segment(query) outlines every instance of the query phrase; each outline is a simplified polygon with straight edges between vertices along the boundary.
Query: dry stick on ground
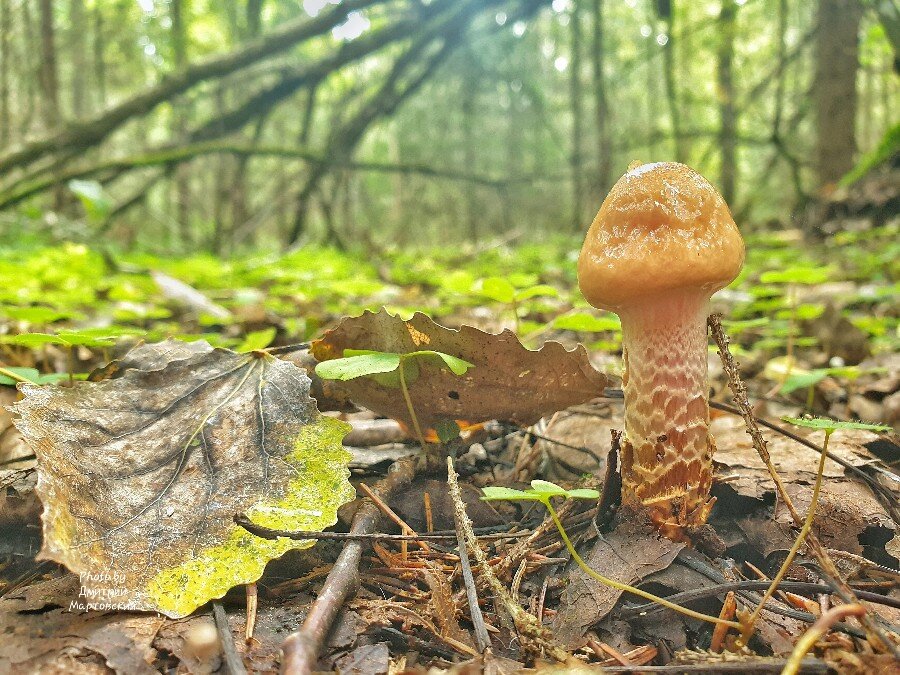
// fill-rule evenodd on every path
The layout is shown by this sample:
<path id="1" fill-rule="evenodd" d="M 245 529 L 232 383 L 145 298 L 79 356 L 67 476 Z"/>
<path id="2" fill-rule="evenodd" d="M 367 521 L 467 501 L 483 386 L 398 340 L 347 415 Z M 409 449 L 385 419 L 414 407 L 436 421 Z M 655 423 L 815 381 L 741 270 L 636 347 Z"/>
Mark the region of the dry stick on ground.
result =
<path id="1" fill-rule="evenodd" d="M 466 591 L 471 620 L 473 624 L 476 646 L 479 652 L 483 654 L 490 648 L 491 643 L 479 604 L 477 590 L 473 577 L 463 531 L 463 526 L 459 514 L 455 509 L 454 514 L 456 526 L 460 565 Z"/>
<path id="2" fill-rule="evenodd" d="M 365 533 L 301 531 L 296 531 L 273 529 L 258 525 L 242 514 L 234 517 L 234 522 L 256 536 L 264 539 L 273 540 L 283 537 L 298 540 L 380 541 L 437 541 L 456 541 L 456 534 L 444 533 L 450 531 L 441 531 L 428 534 L 418 534 L 406 535 L 375 532 Z M 480 534 L 480 540 L 503 540 L 528 537 L 532 535 L 531 531 Z"/>
<path id="3" fill-rule="evenodd" d="M 253 639 L 257 615 L 258 605 L 258 588 L 256 583 L 246 585 L 247 607 L 246 614 L 247 612 L 245 631 L 245 642 L 250 643 Z"/>
<path id="4" fill-rule="evenodd" d="M 224 609 L 220 601 L 213 603 L 213 613 L 214 619 L 222 649 L 222 654 L 224 670 L 227 675 L 246 675 L 247 671 L 240 656 L 237 651 L 233 635 Z"/>
<path id="5" fill-rule="evenodd" d="M 537 652 L 534 656 L 547 656 L 563 663 L 571 656 L 554 639 L 551 632 L 539 623 L 536 617 L 526 611 L 512 599 L 507 589 L 494 574 L 484 552 L 479 545 L 466 512 L 457 480 L 452 457 L 447 457 L 449 492 L 454 504 L 455 513 L 465 538 L 465 542 L 478 563 L 482 576 L 488 583 L 495 596 L 495 601 L 501 605 L 511 618 L 524 648 Z"/>
<path id="6" fill-rule="evenodd" d="M 359 582 L 359 565 L 363 548 L 363 541 L 349 541 L 338 557 L 300 629 L 290 635 L 283 643 L 281 672 L 287 675 L 304 675 L 314 670 L 320 650 L 334 621 L 348 596 L 355 592 Z M 384 499 L 412 481 L 421 466 L 420 458 L 408 457 L 395 462 L 387 476 L 376 484 L 375 491 Z M 381 512 L 371 500 L 365 499 L 356 513 L 351 527 L 351 535 L 370 534 L 374 532 Z"/>
<path id="7" fill-rule="evenodd" d="M 775 484 L 778 496 L 788 509 L 796 525 L 802 528 L 804 520 L 794 505 L 771 461 L 766 442 L 756 423 L 738 367 L 729 349 L 729 339 L 724 332 L 719 315 L 713 314 L 708 319 L 708 324 L 718 347 L 721 360 L 736 404 L 744 421 L 754 447 L 766 466 Z M 820 564 L 822 575 L 845 604 L 859 604 L 853 591 L 844 581 L 827 551 L 814 533 L 810 532 L 807 538 L 807 543 Z M 868 613 L 858 618 L 867 633 L 867 638 L 873 649 L 883 652 L 890 651 L 896 659 L 900 659 L 900 651 Z"/>

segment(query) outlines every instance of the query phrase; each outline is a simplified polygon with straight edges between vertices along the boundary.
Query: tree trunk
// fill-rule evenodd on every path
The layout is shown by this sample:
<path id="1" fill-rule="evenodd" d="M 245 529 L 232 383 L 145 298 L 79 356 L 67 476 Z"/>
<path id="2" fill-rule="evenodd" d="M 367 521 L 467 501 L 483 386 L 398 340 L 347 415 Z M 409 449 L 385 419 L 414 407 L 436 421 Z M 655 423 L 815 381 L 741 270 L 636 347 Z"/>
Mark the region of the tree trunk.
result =
<path id="1" fill-rule="evenodd" d="M 612 145 L 610 127 L 609 111 L 604 70 L 605 57 L 604 52 L 604 33 L 603 20 L 604 0 L 594 0 L 592 15 L 593 23 L 592 46 L 592 67 L 596 128 L 597 136 L 598 168 L 596 178 L 596 186 L 598 195 L 604 195 L 610 186 L 612 167 Z"/>
<path id="2" fill-rule="evenodd" d="M 232 250 L 235 244 L 235 235 L 249 221 L 249 213 L 247 191 L 247 168 L 252 157 L 248 154 L 236 158 L 230 192 L 231 202 L 230 225 L 227 235 L 228 250 Z M 246 37 L 250 39 L 258 37 L 261 27 L 262 0 L 248 0 L 245 13 Z M 271 110 L 267 110 L 260 116 L 252 133 L 252 143 L 257 144 L 261 139 L 264 127 Z"/>
<path id="3" fill-rule="evenodd" d="M 40 0 L 39 9 L 40 15 L 41 58 L 40 81 L 42 98 L 44 102 L 43 110 L 46 125 L 48 129 L 56 128 L 60 121 L 60 113 L 58 83 L 58 77 L 55 42 L 55 30 L 52 0 Z"/>
<path id="4" fill-rule="evenodd" d="M 246 30 L 249 37 L 257 37 L 261 31 L 261 17 L 263 4 L 264 0 L 247 0 L 246 13 Z"/>
<path id="5" fill-rule="evenodd" d="M 34 55 L 39 54 L 35 23 L 31 10 L 31 4 L 26 2 L 22 4 L 22 10 L 24 46 L 22 57 L 25 71 L 24 86 L 26 93 L 26 103 L 24 112 L 21 117 L 20 138 L 27 138 L 33 122 L 37 116 L 35 112 L 37 107 L 36 100 L 38 96 L 37 91 L 41 77 L 40 65 L 35 63 Z"/>
<path id="6" fill-rule="evenodd" d="M 816 115 L 816 167 L 819 188 L 834 184 L 853 167 L 856 150 L 856 79 L 858 67 L 859 45 L 858 35 L 862 11 L 860 0 L 819 0 L 817 15 L 816 58 L 814 96 Z"/>
<path id="7" fill-rule="evenodd" d="M 97 102 L 99 110 L 105 108 L 106 104 L 106 77 L 104 24 L 101 3 L 97 3 L 94 8 L 93 15 L 93 67 Z"/>
<path id="8" fill-rule="evenodd" d="M 678 94 L 676 67 L 675 59 L 674 12 L 675 0 L 656 0 L 656 5 L 658 16 L 664 22 L 666 41 L 662 46 L 663 52 L 663 62 L 666 97 L 674 142 L 675 160 L 684 163 L 687 159 L 685 140 L 681 124 L 680 105 Z"/>
<path id="9" fill-rule="evenodd" d="M 190 212 L 191 200 L 189 164 L 181 163 L 174 170 L 175 216 L 182 246 L 189 248 L 193 239 L 190 224 Z M 189 0 L 170 0 L 171 32 L 170 36 L 175 68 L 181 71 L 187 64 L 187 31 L 185 23 L 185 15 L 188 11 Z M 172 135 L 176 139 L 182 140 L 185 135 L 188 115 L 187 102 L 182 100 L 174 102 Z"/>
<path id="10" fill-rule="evenodd" d="M 69 24 L 68 28 L 69 38 L 69 48 L 71 56 L 71 83 L 72 111 L 73 117 L 77 119 L 81 118 L 88 112 L 87 107 L 87 91 L 88 60 L 86 40 L 87 30 L 84 0 L 70 0 L 69 11 Z"/>
<path id="11" fill-rule="evenodd" d="M 581 68 L 582 37 L 581 14 L 579 0 L 573 0 L 570 18 L 571 42 L 570 79 L 570 106 L 572 113 L 572 130 L 570 163 L 572 178 L 572 212 L 571 219 L 573 231 L 581 231 L 584 226 L 582 219 L 582 209 L 584 201 L 583 164 L 582 154 L 583 134 L 583 118 Z"/>
<path id="12" fill-rule="evenodd" d="M 463 134 L 463 170 L 473 170 L 476 164 L 478 152 L 475 137 L 475 128 L 477 123 L 476 104 L 479 75 L 477 71 L 476 57 L 471 50 L 467 49 L 464 56 L 464 72 L 462 84 L 461 101 L 462 130 Z M 465 216 L 469 239 L 473 242 L 479 241 L 479 217 L 476 191 L 468 187 L 465 191 Z"/>
<path id="13" fill-rule="evenodd" d="M 737 120 L 734 97 L 733 68 L 737 5 L 736 0 L 722 0 L 719 18 L 719 39 L 717 77 L 720 120 L 719 142 L 720 152 L 720 189 L 725 202 L 731 205 L 735 204 L 735 189 L 737 178 L 736 150 Z"/>
<path id="14" fill-rule="evenodd" d="M 11 41 L 11 11 L 10 0 L 0 0 L 0 147 L 4 147 L 9 144 L 11 136 L 10 81 Z"/>

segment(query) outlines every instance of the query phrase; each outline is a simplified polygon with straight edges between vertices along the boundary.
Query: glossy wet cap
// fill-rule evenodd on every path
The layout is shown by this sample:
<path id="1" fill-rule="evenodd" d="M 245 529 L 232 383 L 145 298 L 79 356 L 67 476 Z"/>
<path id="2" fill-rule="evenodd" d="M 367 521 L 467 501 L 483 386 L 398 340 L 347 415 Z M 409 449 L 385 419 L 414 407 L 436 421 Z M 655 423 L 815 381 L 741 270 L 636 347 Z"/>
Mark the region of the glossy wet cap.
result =
<path id="1" fill-rule="evenodd" d="M 578 261 L 579 286 L 584 296 L 593 306 L 615 311 L 636 301 L 677 289 L 695 290 L 708 296 L 732 281 L 740 271 L 744 258 L 744 243 L 726 204 L 715 188 L 697 172 L 680 163 L 662 162 L 634 166 L 615 184 L 604 201 L 589 230 Z"/>

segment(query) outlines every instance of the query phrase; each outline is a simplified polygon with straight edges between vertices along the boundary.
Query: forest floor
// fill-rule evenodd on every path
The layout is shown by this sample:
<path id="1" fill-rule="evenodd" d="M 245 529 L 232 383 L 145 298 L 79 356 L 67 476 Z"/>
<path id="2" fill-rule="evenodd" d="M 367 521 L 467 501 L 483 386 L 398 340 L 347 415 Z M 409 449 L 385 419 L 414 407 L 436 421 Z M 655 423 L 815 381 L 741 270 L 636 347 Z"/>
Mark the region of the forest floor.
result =
<path id="1" fill-rule="evenodd" d="M 803 546 L 744 649 L 708 623 L 648 604 L 589 578 L 573 561 L 545 509 L 533 502 L 483 502 L 480 487 L 526 488 L 533 480 L 604 491 L 600 500 L 557 500 L 566 531 L 593 570 L 708 614 L 732 618 L 754 608 L 797 537 L 797 525 L 738 415 L 714 407 L 711 429 L 716 441 L 711 540 L 694 546 L 670 542 L 616 511 L 612 431 L 622 428 L 620 329 L 616 316 L 589 308 L 577 291 L 575 264 L 579 242 L 562 239 L 531 245 L 383 252 L 365 257 L 319 248 L 226 260 L 202 255 L 173 260 L 138 254 L 116 255 L 73 244 L 0 251 L 0 407 L 20 400 L 17 381 L 64 389 L 135 346 L 171 338 L 205 342 L 244 354 L 282 355 L 301 366 L 309 365 L 308 342 L 321 339 L 343 319 L 381 308 L 407 318 L 420 311 L 447 327 L 471 326 L 492 335 L 511 328 L 529 350 L 555 340 L 570 348 L 583 343 L 607 389 L 527 424 L 467 423 L 452 440 L 427 422 L 432 402 L 424 392 L 413 398 L 429 437 L 423 451 L 396 390 L 401 413 L 387 416 L 379 406 L 352 405 L 319 379 L 312 389 L 322 411 L 354 426 L 347 438 L 353 487 L 376 486 L 385 497 L 377 533 L 412 534 L 412 540 L 364 541 L 358 594 L 346 601 L 319 655 L 318 668 L 346 673 L 425 672 L 429 666 L 459 672 L 515 672 L 527 665 L 549 673 L 603 666 L 610 672 L 761 672 L 780 672 L 809 626 L 848 602 L 846 586 L 859 595 L 865 618 L 844 617 L 818 640 L 799 672 L 897 672 L 891 652 L 900 648 L 900 523 L 897 425 L 900 421 L 900 319 L 897 308 L 900 228 L 893 224 L 843 232 L 810 244 L 794 229 L 749 235 L 746 268 L 737 282 L 714 297 L 756 417 L 777 427 L 762 430 L 774 465 L 802 519 L 812 504 L 819 450 L 827 437 L 833 461 L 826 462 L 812 530 L 819 544 Z M 208 604 L 185 618 L 169 619 L 155 613 L 69 610 L 83 584 L 55 562 L 34 560 L 42 542 L 34 453 L 13 424 L 14 415 L 0 408 L 0 672 L 276 672 L 282 663 L 282 642 L 301 625 L 346 541 L 327 539 L 271 562 L 256 586 L 235 588 L 221 600 L 224 616 Z M 502 602 L 473 558 L 474 582 L 459 557 L 460 530 L 443 457 L 455 455 L 463 502 L 497 579 L 512 595 Z M 464 359 L 497 348 L 496 338 L 469 333 L 473 346 L 453 354 L 453 339 L 422 317 L 411 322 L 433 349 Z M 829 431 L 792 427 L 781 418 L 806 414 L 888 425 L 893 432 L 848 428 Z M 712 402 L 733 406 L 727 372 L 711 342 L 709 360 Z M 366 317 L 372 349 L 390 353 L 390 325 Z M 525 638 L 508 603 L 525 609 L 549 630 Z M 498 357 L 483 371 L 514 378 L 514 356 Z M 334 532 L 347 532 L 364 499 L 342 508 Z M 409 473 L 385 489 L 384 474 L 390 465 Z M 575 660 L 551 667 L 556 647 Z M 475 592 L 482 603 L 476 617 L 466 595 Z M 829 578 L 825 555 L 836 567 L 841 579 Z M 115 371 L 90 377 L 115 383 Z M 487 634 L 491 655 L 478 647 Z M 213 625 L 225 641 L 208 638 Z"/>

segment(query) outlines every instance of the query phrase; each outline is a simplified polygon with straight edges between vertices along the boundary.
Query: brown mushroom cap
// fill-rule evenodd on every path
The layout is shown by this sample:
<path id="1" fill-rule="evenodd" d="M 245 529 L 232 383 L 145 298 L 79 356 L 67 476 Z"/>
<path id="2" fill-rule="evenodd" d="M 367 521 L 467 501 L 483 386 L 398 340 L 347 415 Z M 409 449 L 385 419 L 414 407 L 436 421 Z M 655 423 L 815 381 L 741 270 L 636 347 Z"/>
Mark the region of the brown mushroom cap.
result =
<path id="1" fill-rule="evenodd" d="M 678 289 L 697 289 L 708 296 L 732 281 L 740 271 L 744 258 L 744 243 L 725 202 L 713 186 L 697 172 L 680 163 L 662 162 L 641 165 L 631 169 L 615 184 L 604 201 L 589 230 L 578 261 L 579 286 L 585 298 L 595 307 L 616 310 L 646 296 L 653 296 Z"/>

